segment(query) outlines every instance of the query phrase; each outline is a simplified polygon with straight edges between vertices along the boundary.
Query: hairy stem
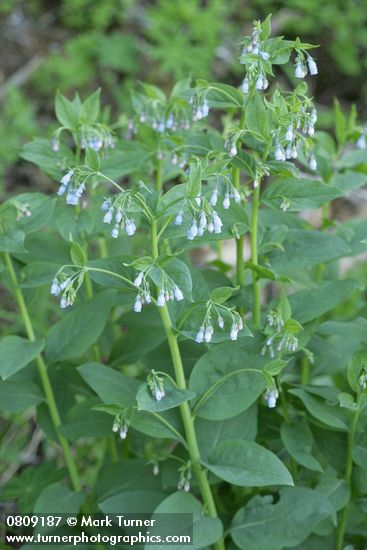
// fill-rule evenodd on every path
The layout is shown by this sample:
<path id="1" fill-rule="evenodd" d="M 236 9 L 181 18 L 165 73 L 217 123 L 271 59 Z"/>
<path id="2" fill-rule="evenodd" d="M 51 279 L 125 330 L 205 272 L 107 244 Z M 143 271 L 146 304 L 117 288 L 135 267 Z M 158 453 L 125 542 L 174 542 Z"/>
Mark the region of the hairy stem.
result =
<path id="1" fill-rule="evenodd" d="M 359 393 L 357 400 L 357 406 L 353 418 L 351 426 L 347 434 L 347 454 L 345 470 L 345 479 L 351 491 L 352 489 L 353 457 L 353 450 L 361 408 L 362 393 Z M 342 550 L 344 547 L 344 537 L 348 518 L 350 501 L 349 501 L 341 511 L 339 517 L 337 533 L 336 550 Z"/>
<path id="2" fill-rule="evenodd" d="M 206 472 L 201 465 L 201 458 L 196 435 L 194 423 L 189 404 L 186 402 L 179 406 L 184 427 L 188 450 L 194 473 L 198 482 L 201 494 L 209 516 L 212 517 L 217 517 L 217 512 L 215 503 Z M 159 308 L 162 322 L 166 335 L 170 351 L 175 374 L 176 384 L 179 389 L 186 389 L 186 383 L 184 370 L 180 351 L 176 336 L 173 331 L 170 315 L 166 305 Z M 152 254 L 154 260 L 156 260 L 159 254 L 158 247 L 157 228 L 156 221 L 153 220 L 151 226 Z M 223 541 L 219 541 L 214 545 L 217 550 L 224 550 L 224 545 Z"/>
<path id="3" fill-rule="evenodd" d="M 61 420 L 54 394 L 48 374 L 46 365 L 42 355 L 40 353 L 35 360 L 48 406 L 52 422 L 56 432 L 61 447 L 63 451 L 65 461 L 74 488 L 77 492 L 81 490 L 81 483 L 75 462 L 68 442 L 59 432 L 59 428 L 61 425 Z M 30 341 L 35 341 L 36 338 L 28 309 L 15 272 L 11 257 L 8 253 L 4 253 L 5 264 L 7 269 L 24 326 L 27 336 Z"/>

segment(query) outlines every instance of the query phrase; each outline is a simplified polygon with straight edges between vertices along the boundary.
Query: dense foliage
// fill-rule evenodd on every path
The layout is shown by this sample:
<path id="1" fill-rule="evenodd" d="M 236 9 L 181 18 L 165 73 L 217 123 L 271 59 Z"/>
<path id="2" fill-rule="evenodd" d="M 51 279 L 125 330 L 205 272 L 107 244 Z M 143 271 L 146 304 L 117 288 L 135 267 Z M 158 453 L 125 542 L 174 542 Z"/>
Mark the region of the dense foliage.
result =
<path id="1" fill-rule="evenodd" d="M 137 79 L 155 83 L 167 90 L 173 81 L 191 74 L 196 78 L 218 79 L 236 84 L 241 73 L 236 58 L 236 43 L 246 29 L 250 32 L 250 20 L 264 17 L 270 12 L 274 13 L 273 21 L 277 33 L 294 40 L 300 34 L 306 40 L 323 46 L 315 54 L 321 69 L 319 78 L 313 84 L 317 89 L 317 102 L 323 106 L 319 113 L 319 125 L 330 128 L 330 110 L 333 96 L 337 94 L 342 104 L 356 102 L 365 118 L 366 20 L 366 0 L 346 2 L 327 0 L 320 7 L 318 1 L 281 0 L 253 0 L 249 2 L 241 0 L 175 0 L 103 0 L 62 0 L 55 2 L 40 0 L 0 0 L 0 29 L 2 50 L 0 100 L 2 104 L 0 115 L 0 131 L 8 135 L 0 151 L 0 174 L 6 176 L 6 189 L 10 191 L 34 183 L 47 187 L 47 180 L 36 181 L 34 173 L 18 160 L 18 145 L 27 141 L 38 132 L 46 134 L 47 121 L 52 122 L 52 97 L 57 89 L 72 93 L 75 89 L 87 92 L 102 85 L 104 92 L 104 103 L 109 103 L 115 112 L 127 109 L 130 88 Z M 287 79 L 292 76 L 285 65 Z M 1 182 L 0 188 L 3 193 L 5 182 Z"/>
<path id="2" fill-rule="evenodd" d="M 132 111 L 113 122 L 108 109 L 100 110 L 100 89 L 82 101 L 77 93 L 71 101 L 58 92 L 54 106 L 58 123 L 51 140 L 37 138 L 24 146 L 22 156 L 58 182 L 57 199 L 38 192 L 18 194 L 0 207 L 1 278 L 9 293 L 8 319 L 13 333 L 0 340 L 0 408 L 15 425 L 37 408 L 37 424 L 45 435 L 39 454 L 40 463 L 26 467 L 6 484 L 1 497 L 23 512 L 47 512 L 54 506 L 73 512 L 127 512 L 132 501 L 137 511 L 194 513 L 194 548 L 291 549 L 363 548 L 366 540 L 366 504 L 367 376 L 365 272 L 345 261 L 366 251 L 367 224 L 365 218 L 337 224 L 330 217 L 331 205 L 367 183 L 366 136 L 353 108 L 346 116 L 335 102 L 335 137 L 316 129 L 317 113 L 306 83 L 318 77 L 312 44 L 271 36 L 270 16 L 241 42 L 239 59 L 243 74 L 240 87 L 188 78 L 178 80 L 169 95 L 151 84 L 141 84 L 132 95 Z M 275 77 L 281 69 L 296 85 L 288 91 L 277 85 Z M 10 429 L 3 437 L 3 454 L 16 453 Z M 309 216 L 312 210 L 322 213 L 316 227 Z M 235 260 L 228 262 L 224 253 L 231 244 Z M 13 313 L 10 295 L 14 298 L 19 315 Z"/>

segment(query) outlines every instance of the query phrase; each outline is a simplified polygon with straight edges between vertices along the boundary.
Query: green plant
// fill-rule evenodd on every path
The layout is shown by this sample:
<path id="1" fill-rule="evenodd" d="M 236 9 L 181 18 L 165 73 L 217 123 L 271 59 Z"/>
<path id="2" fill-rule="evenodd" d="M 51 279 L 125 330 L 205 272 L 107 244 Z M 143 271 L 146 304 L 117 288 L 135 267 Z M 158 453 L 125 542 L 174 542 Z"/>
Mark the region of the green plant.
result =
<path id="1" fill-rule="evenodd" d="M 303 77 L 318 74 L 309 44 L 271 36 L 270 16 L 263 23 L 255 22 L 252 34 L 242 42 L 240 60 L 245 72 L 240 90 L 227 84 L 180 80 L 168 96 L 151 84 L 142 84 L 132 97 L 132 114 L 113 125 L 100 110 L 100 90 L 82 101 L 77 93 L 72 101 L 57 93 L 55 109 L 59 125 L 50 141 L 37 139 L 25 146 L 21 154 L 59 182 L 58 201 L 35 192 L 14 197 L 2 205 L 0 245 L 5 258 L 1 276 L 19 308 L 22 336 L 7 336 L 0 342 L 2 410 L 13 413 L 37 406 L 39 423 L 46 435 L 46 446 L 59 441 L 58 464 L 65 463 L 69 474 L 49 473 L 50 485 L 32 486 L 25 500 L 21 489 L 28 483 L 27 470 L 5 487 L 4 498 L 18 498 L 19 510 L 45 512 L 55 503 L 73 502 L 70 512 L 128 512 L 132 500 L 138 512 L 191 512 L 194 517 L 194 547 L 263 549 L 302 548 L 343 548 L 344 544 L 362 545 L 365 540 L 365 493 L 366 394 L 365 305 L 362 283 L 340 272 L 339 259 L 365 252 L 366 221 L 338 224 L 331 219 L 329 204 L 366 183 L 367 163 L 363 147 L 364 135 L 353 110 L 348 117 L 335 107 L 336 139 L 315 130 L 317 114 Z M 292 63 L 300 83 L 290 91 L 281 90 L 272 80 L 278 66 Z M 206 245 L 218 254 L 210 264 L 198 267 L 191 252 Z M 236 266 L 226 265 L 221 254 L 226 242 L 235 240 Z M 322 209 L 322 224 L 316 229 L 300 213 Z M 37 305 L 41 299 L 48 305 L 39 320 Z M 48 290 L 68 312 L 60 313 Z M 221 130 L 217 113 L 225 113 Z M 245 257 L 245 243 L 250 246 L 250 258 Z M 39 369 L 40 381 L 35 377 L 34 361 Z"/>

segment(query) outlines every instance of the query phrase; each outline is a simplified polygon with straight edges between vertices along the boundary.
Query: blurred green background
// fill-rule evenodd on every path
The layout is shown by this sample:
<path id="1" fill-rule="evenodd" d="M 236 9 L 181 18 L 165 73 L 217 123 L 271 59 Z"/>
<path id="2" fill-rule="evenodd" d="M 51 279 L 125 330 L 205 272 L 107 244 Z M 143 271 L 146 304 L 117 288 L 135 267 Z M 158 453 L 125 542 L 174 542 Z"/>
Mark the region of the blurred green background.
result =
<path id="1" fill-rule="evenodd" d="M 273 32 L 291 38 L 300 35 L 304 41 L 320 45 L 315 54 L 319 67 L 319 77 L 312 80 L 312 93 L 321 112 L 321 125 L 328 126 L 333 97 L 337 96 L 345 110 L 354 102 L 363 121 L 366 115 L 367 17 L 367 0 L 285 0 L 155 0 L 46 0 L 0 0 L 0 132 L 1 140 L 0 155 L 1 195 L 36 184 L 42 187 L 38 171 L 18 158 L 19 147 L 35 135 L 47 135 L 51 130 L 46 130 L 53 118 L 53 98 L 58 87 L 65 95 L 77 90 L 84 94 L 102 85 L 104 102 L 112 105 L 117 114 L 129 106 L 130 89 L 137 80 L 154 83 L 168 89 L 174 80 L 190 74 L 195 77 L 226 81 L 236 85 L 241 81 L 242 68 L 237 60 L 239 40 L 250 31 L 252 20 L 264 18 L 268 13 L 273 13 Z"/>

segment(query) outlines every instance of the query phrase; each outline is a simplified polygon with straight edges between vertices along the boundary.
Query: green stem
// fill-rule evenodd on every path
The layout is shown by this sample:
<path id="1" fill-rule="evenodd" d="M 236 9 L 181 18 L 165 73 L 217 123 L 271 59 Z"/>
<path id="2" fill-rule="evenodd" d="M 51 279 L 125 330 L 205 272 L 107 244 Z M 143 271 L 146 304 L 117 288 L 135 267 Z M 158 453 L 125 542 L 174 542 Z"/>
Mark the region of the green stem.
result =
<path id="1" fill-rule="evenodd" d="M 101 258 L 106 258 L 108 255 L 108 251 L 106 241 L 104 237 L 102 237 L 98 239 L 98 243 L 99 251 Z"/>
<path id="2" fill-rule="evenodd" d="M 112 463 L 116 463 L 118 460 L 117 449 L 115 439 L 113 434 L 107 437 L 108 444 L 108 447 Z"/>
<path id="3" fill-rule="evenodd" d="M 217 517 L 217 512 L 215 503 L 206 472 L 201 466 L 201 458 L 191 411 L 190 405 L 186 402 L 179 406 L 184 427 L 190 459 L 192 463 L 193 470 L 198 482 L 201 494 L 209 516 L 212 517 Z M 159 308 L 163 326 L 165 331 L 174 369 L 177 387 L 180 389 L 186 389 L 186 383 L 184 370 L 180 351 L 176 336 L 173 331 L 170 315 L 166 305 Z M 156 221 L 152 220 L 151 227 L 152 255 L 155 261 L 159 255 L 158 247 L 157 228 Z M 224 543 L 221 539 L 214 545 L 217 550 L 225 550 Z"/>
<path id="4" fill-rule="evenodd" d="M 237 285 L 244 285 L 244 266 L 243 249 L 244 239 L 243 234 L 236 239 L 236 277 Z M 240 192 L 240 169 L 236 167 L 232 167 L 232 181 L 235 188 Z M 242 130 L 245 124 L 245 119 L 246 113 L 245 108 L 242 108 L 240 121 L 239 124 L 239 128 Z"/>
<path id="5" fill-rule="evenodd" d="M 310 362 L 307 356 L 303 356 L 301 360 L 301 383 L 302 385 L 306 385 L 309 383 L 310 379 L 310 373 L 311 367 Z"/>
<path id="6" fill-rule="evenodd" d="M 350 429 L 347 434 L 347 454 L 345 472 L 345 478 L 351 492 L 352 488 L 353 458 L 353 450 L 355 438 L 358 426 L 359 417 L 361 412 L 361 405 L 362 393 L 359 393 L 356 404 L 356 408 Z M 338 524 L 336 547 L 336 550 L 342 550 L 344 546 L 344 537 L 348 518 L 350 501 L 348 502 L 340 513 Z"/>
<path id="7" fill-rule="evenodd" d="M 330 203 L 325 203 L 322 207 L 322 220 L 320 229 L 322 231 L 326 229 L 328 225 L 330 216 Z M 317 282 L 321 282 L 323 280 L 325 268 L 325 263 L 320 263 L 322 264 L 318 264 L 315 270 L 315 279 Z"/>
<path id="8" fill-rule="evenodd" d="M 94 296 L 94 294 L 91 280 L 89 276 L 88 272 L 86 272 L 84 278 L 85 287 L 88 300 L 92 300 Z M 92 345 L 92 353 L 94 361 L 99 362 L 100 362 L 101 358 L 101 354 L 99 348 L 97 344 Z"/>
<path id="9" fill-rule="evenodd" d="M 157 159 L 156 172 L 156 188 L 159 193 L 162 189 L 163 181 L 162 175 L 163 177 L 163 160 L 161 159 Z"/>
<path id="10" fill-rule="evenodd" d="M 61 447 L 63 451 L 65 460 L 74 489 L 77 491 L 81 491 L 81 483 L 74 459 L 68 441 L 58 432 L 61 425 L 61 420 L 54 394 L 48 374 L 46 365 L 40 353 L 35 360 L 50 413 L 51 419 L 56 432 Z M 31 320 L 25 300 L 19 285 L 12 261 L 9 253 L 4 253 L 5 264 L 9 275 L 26 333 L 28 338 L 31 342 L 36 340 L 36 338 Z"/>
<path id="11" fill-rule="evenodd" d="M 258 265 L 258 214 L 260 199 L 260 184 L 254 190 L 253 194 L 251 228 L 251 237 L 250 241 L 251 247 L 251 262 L 256 265 Z M 255 270 L 252 270 L 253 292 L 253 321 L 256 328 L 260 328 L 260 313 L 261 309 L 260 296 L 260 286 L 258 276 Z"/>
<path id="12" fill-rule="evenodd" d="M 244 285 L 244 265 L 243 250 L 244 238 L 241 234 L 236 240 L 236 279 L 237 285 Z M 232 179 L 234 187 L 238 190 L 240 190 L 240 172 L 239 168 L 233 167 L 232 170 Z"/>

